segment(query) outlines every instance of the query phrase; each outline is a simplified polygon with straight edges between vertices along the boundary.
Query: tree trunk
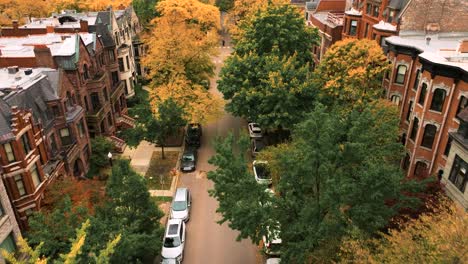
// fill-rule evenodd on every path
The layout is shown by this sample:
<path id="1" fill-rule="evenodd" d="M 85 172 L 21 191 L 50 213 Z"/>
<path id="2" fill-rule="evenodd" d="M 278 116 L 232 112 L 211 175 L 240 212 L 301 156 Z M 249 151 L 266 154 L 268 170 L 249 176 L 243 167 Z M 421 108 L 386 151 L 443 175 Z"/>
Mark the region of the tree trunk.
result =
<path id="1" fill-rule="evenodd" d="M 165 158 L 164 145 L 165 144 L 161 143 L 162 158 L 164 161 Z"/>

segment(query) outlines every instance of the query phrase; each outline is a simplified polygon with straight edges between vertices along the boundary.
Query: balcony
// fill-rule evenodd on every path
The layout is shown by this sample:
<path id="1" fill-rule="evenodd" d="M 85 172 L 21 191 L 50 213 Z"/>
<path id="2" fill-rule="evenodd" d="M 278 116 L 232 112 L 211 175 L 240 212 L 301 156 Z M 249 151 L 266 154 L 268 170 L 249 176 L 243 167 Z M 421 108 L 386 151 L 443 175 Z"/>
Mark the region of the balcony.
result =
<path id="1" fill-rule="evenodd" d="M 119 98 L 124 92 L 124 85 L 122 81 L 120 81 L 113 85 L 111 92 L 111 102 L 116 102 L 114 101 L 119 100 Z"/>
<path id="2" fill-rule="evenodd" d="M 83 112 L 83 108 L 82 107 L 78 105 L 73 105 L 75 106 L 69 107 L 67 105 L 66 119 L 66 123 L 74 122 L 76 120 L 82 115 L 79 115 Z"/>
<path id="3" fill-rule="evenodd" d="M 106 76 L 104 73 L 100 73 L 100 74 L 95 75 L 93 79 L 87 81 L 87 89 L 92 90 L 97 89 L 101 89 L 104 87 L 105 87 L 106 82 L 105 77 Z"/>
<path id="4" fill-rule="evenodd" d="M 327 21 L 337 26 L 341 26 L 343 25 L 344 17 L 344 13 L 336 13 L 328 12 L 327 17 Z"/>

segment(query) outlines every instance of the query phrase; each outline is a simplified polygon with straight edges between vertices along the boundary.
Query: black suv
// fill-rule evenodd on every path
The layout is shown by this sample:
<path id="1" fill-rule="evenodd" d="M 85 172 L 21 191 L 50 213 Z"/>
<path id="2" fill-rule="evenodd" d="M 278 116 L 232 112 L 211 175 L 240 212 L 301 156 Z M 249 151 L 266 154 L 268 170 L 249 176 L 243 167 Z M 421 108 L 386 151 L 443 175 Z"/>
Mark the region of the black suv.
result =
<path id="1" fill-rule="evenodd" d="M 188 146 L 199 147 L 200 147 L 201 143 L 202 129 L 200 124 L 198 123 L 192 123 L 187 126 L 185 138 L 186 143 Z"/>

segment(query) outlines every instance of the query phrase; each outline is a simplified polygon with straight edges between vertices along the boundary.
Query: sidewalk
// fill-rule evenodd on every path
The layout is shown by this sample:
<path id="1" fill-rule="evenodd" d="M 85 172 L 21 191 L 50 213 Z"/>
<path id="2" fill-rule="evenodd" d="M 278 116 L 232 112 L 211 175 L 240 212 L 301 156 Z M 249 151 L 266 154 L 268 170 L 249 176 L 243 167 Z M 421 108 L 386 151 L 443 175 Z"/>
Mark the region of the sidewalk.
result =
<path id="1" fill-rule="evenodd" d="M 131 160 L 130 164 L 136 172 L 144 176 L 146 173 L 149 167 L 153 151 L 161 151 L 161 148 L 154 145 L 146 141 L 142 141 L 137 148 L 129 149 L 131 148 L 127 147 L 121 157 L 129 158 Z M 165 151 L 177 151 L 179 152 L 183 149 L 180 147 L 164 147 Z"/>

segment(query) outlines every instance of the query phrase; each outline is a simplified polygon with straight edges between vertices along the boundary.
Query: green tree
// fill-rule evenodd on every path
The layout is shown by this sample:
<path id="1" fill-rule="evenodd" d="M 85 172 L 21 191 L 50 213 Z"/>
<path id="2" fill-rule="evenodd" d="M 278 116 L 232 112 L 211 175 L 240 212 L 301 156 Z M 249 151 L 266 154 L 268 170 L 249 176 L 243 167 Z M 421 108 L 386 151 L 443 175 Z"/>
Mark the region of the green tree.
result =
<path id="1" fill-rule="evenodd" d="M 100 169 L 109 165 L 108 156 L 107 158 L 108 153 L 112 151 L 114 147 L 112 143 L 109 140 L 102 136 L 99 136 L 91 139 L 91 144 L 92 152 L 90 160 L 90 169 L 88 173 L 92 177 L 99 172 Z"/>
<path id="2" fill-rule="evenodd" d="M 132 5 L 138 17 L 140 22 L 144 28 L 147 28 L 151 20 L 157 16 L 158 16 L 158 13 L 156 9 L 156 5 L 158 2 L 158 0 L 133 0 Z"/>
<path id="3" fill-rule="evenodd" d="M 222 224 L 228 220 L 230 228 L 240 231 L 238 239 L 250 237 L 254 242 L 258 242 L 266 232 L 266 226 L 274 224 L 273 218 L 271 216 L 271 207 L 261 205 L 271 204 L 273 199 L 265 190 L 265 186 L 257 184 L 253 175 L 247 166 L 247 160 L 244 153 L 246 153 L 249 145 L 249 140 L 246 135 L 242 135 L 240 139 L 236 141 L 232 134 L 229 134 L 225 140 L 217 139 L 215 146 L 216 154 L 208 161 L 220 169 L 208 172 L 208 178 L 214 182 L 214 188 L 208 192 L 219 201 L 219 206 L 217 210 L 223 217 L 218 223 Z"/>
<path id="4" fill-rule="evenodd" d="M 155 256 L 159 251 L 161 247 L 161 237 L 163 231 L 159 223 L 162 213 L 151 200 L 145 180 L 130 167 L 128 160 L 116 160 L 112 169 L 112 174 L 108 181 L 106 188 L 106 200 L 103 206 L 96 210 L 96 215 L 91 221 L 90 234 L 93 234 L 85 245 L 84 252 L 97 252 L 103 250 L 106 246 L 103 242 L 113 238 L 120 233 L 121 239 L 115 250 L 114 254 L 110 258 L 110 263 L 135 263 L 149 261 L 153 261 Z M 94 263 L 89 254 L 80 254 L 79 261 L 83 263 Z"/>
<path id="5" fill-rule="evenodd" d="M 81 206 L 73 207 L 70 197 L 67 194 L 55 207 L 51 212 L 44 212 L 40 211 L 35 213 L 28 219 L 29 228 L 27 235 L 29 242 L 34 246 L 42 245 L 40 248 L 40 254 L 49 257 L 47 258 L 55 259 L 59 257 L 59 255 L 68 251 L 72 243 L 70 240 L 75 234 L 75 229 L 77 229 L 85 219 L 89 217 L 87 207 Z"/>
<path id="6" fill-rule="evenodd" d="M 270 5 L 263 11 L 257 12 L 250 22 L 244 24 L 242 29 L 244 32 L 241 39 L 238 40 L 234 48 L 235 54 L 242 56 L 247 55 L 252 51 L 256 53 L 260 56 L 269 53 L 276 47 L 279 51 L 279 56 L 290 56 L 297 54 L 298 60 L 303 63 L 306 62 L 312 62 L 312 54 L 311 52 L 312 46 L 319 40 L 317 31 L 305 26 L 303 15 L 294 6 L 288 5 Z"/>
<path id="7" fill-rule="evenodd" d="M 221 72 L 218 88 L 229 101 L 226 106 L 227 110 L 237 116 L 241 116 L 259 123 L 265 127 L 275 128 L 279 126 L 290 128 L 299 121 L 303 119 L 305 113 L 313 109 L 316 93 L 310 80 L 311 72 L 308 64 L 303 64 L 296 54 L 289 57 L 279 55 L 279 50 L 275 48 L 271 53 L 260 55 L 253 52 L 242 56 L 235 54 L 228 59 Z"/>
<path id="8" fill-rule="evenodd" d="M 216 0 L 215 4 L 220 10 L 221 11 L 228 11 L 233 8 L 234 4 L 234 0 Z"/>
<path id="9" fill-rule="evenodd" d="M 403 181 L 403 175 L 399 168 L 398 162 L 402 154 L 402 146 L 398 142 L 398 122 L 395 109 L 371 104 L 361 111 L 354 110 L 347 116 L 319 105 L 294 129 L 292 143 L 272 149 L 258 159 L 267 158 L 276 174 L 277 182 L 275 189 L 279 195 L 271 201 L 275 204 L 269 208 L 269 217 L 279 222 L 283 244 L 282 260 L 288 263 L 296 263 L 330 261 L 335 259 L 342 238 L 349 230 L 358 229 L 367 234 L 373 234 L 385 226 L 401 205 L 410 206 L 414 201 L 401 193 L 409 188 Z M 238 190 L 251 188 L 247 182 L 237 180 L 238 173 L 230 164 L 232 158 L 229 149 L 222 151 L 217 146 L 217 153 L 213 159 L 218 167 L 211 177 L 215 183 L 213 194 L 220 202 L 220 211 L 224 221 L 230 221 L 231 226 L 239 230 L 243 236 L 247 236 L 258 242 L 258 232 L 263 233 L 265 221 L 259 221 L 256 229 L 252 219 L 250 226 L 243 223 L 248 221 L 240 212 L 235 214 L 237 207 L 230 208 L 225 205 L 242 204 L 244 211 L 256 210 L 251 193 Z M 382 116 L 387 122 L 381 122 Z"/>
<path id="10" fill-rule="evenodd" d="M 382 83 L 383 74 L 388 71 L 390 66 L 387 59 L 379 45 L 375 41 L 366 39 L 359 40 L 355 39 L 347 39 L 336 43 L 328 49 L 321 62 L 316 69 L 314 76 L 316 85 L 321 91 L 322 96 L 321 102 L 327 105 L 335 105 L 343 108 L 362 107 L 367 103 L 381 97 L 382 93 Z"/>

